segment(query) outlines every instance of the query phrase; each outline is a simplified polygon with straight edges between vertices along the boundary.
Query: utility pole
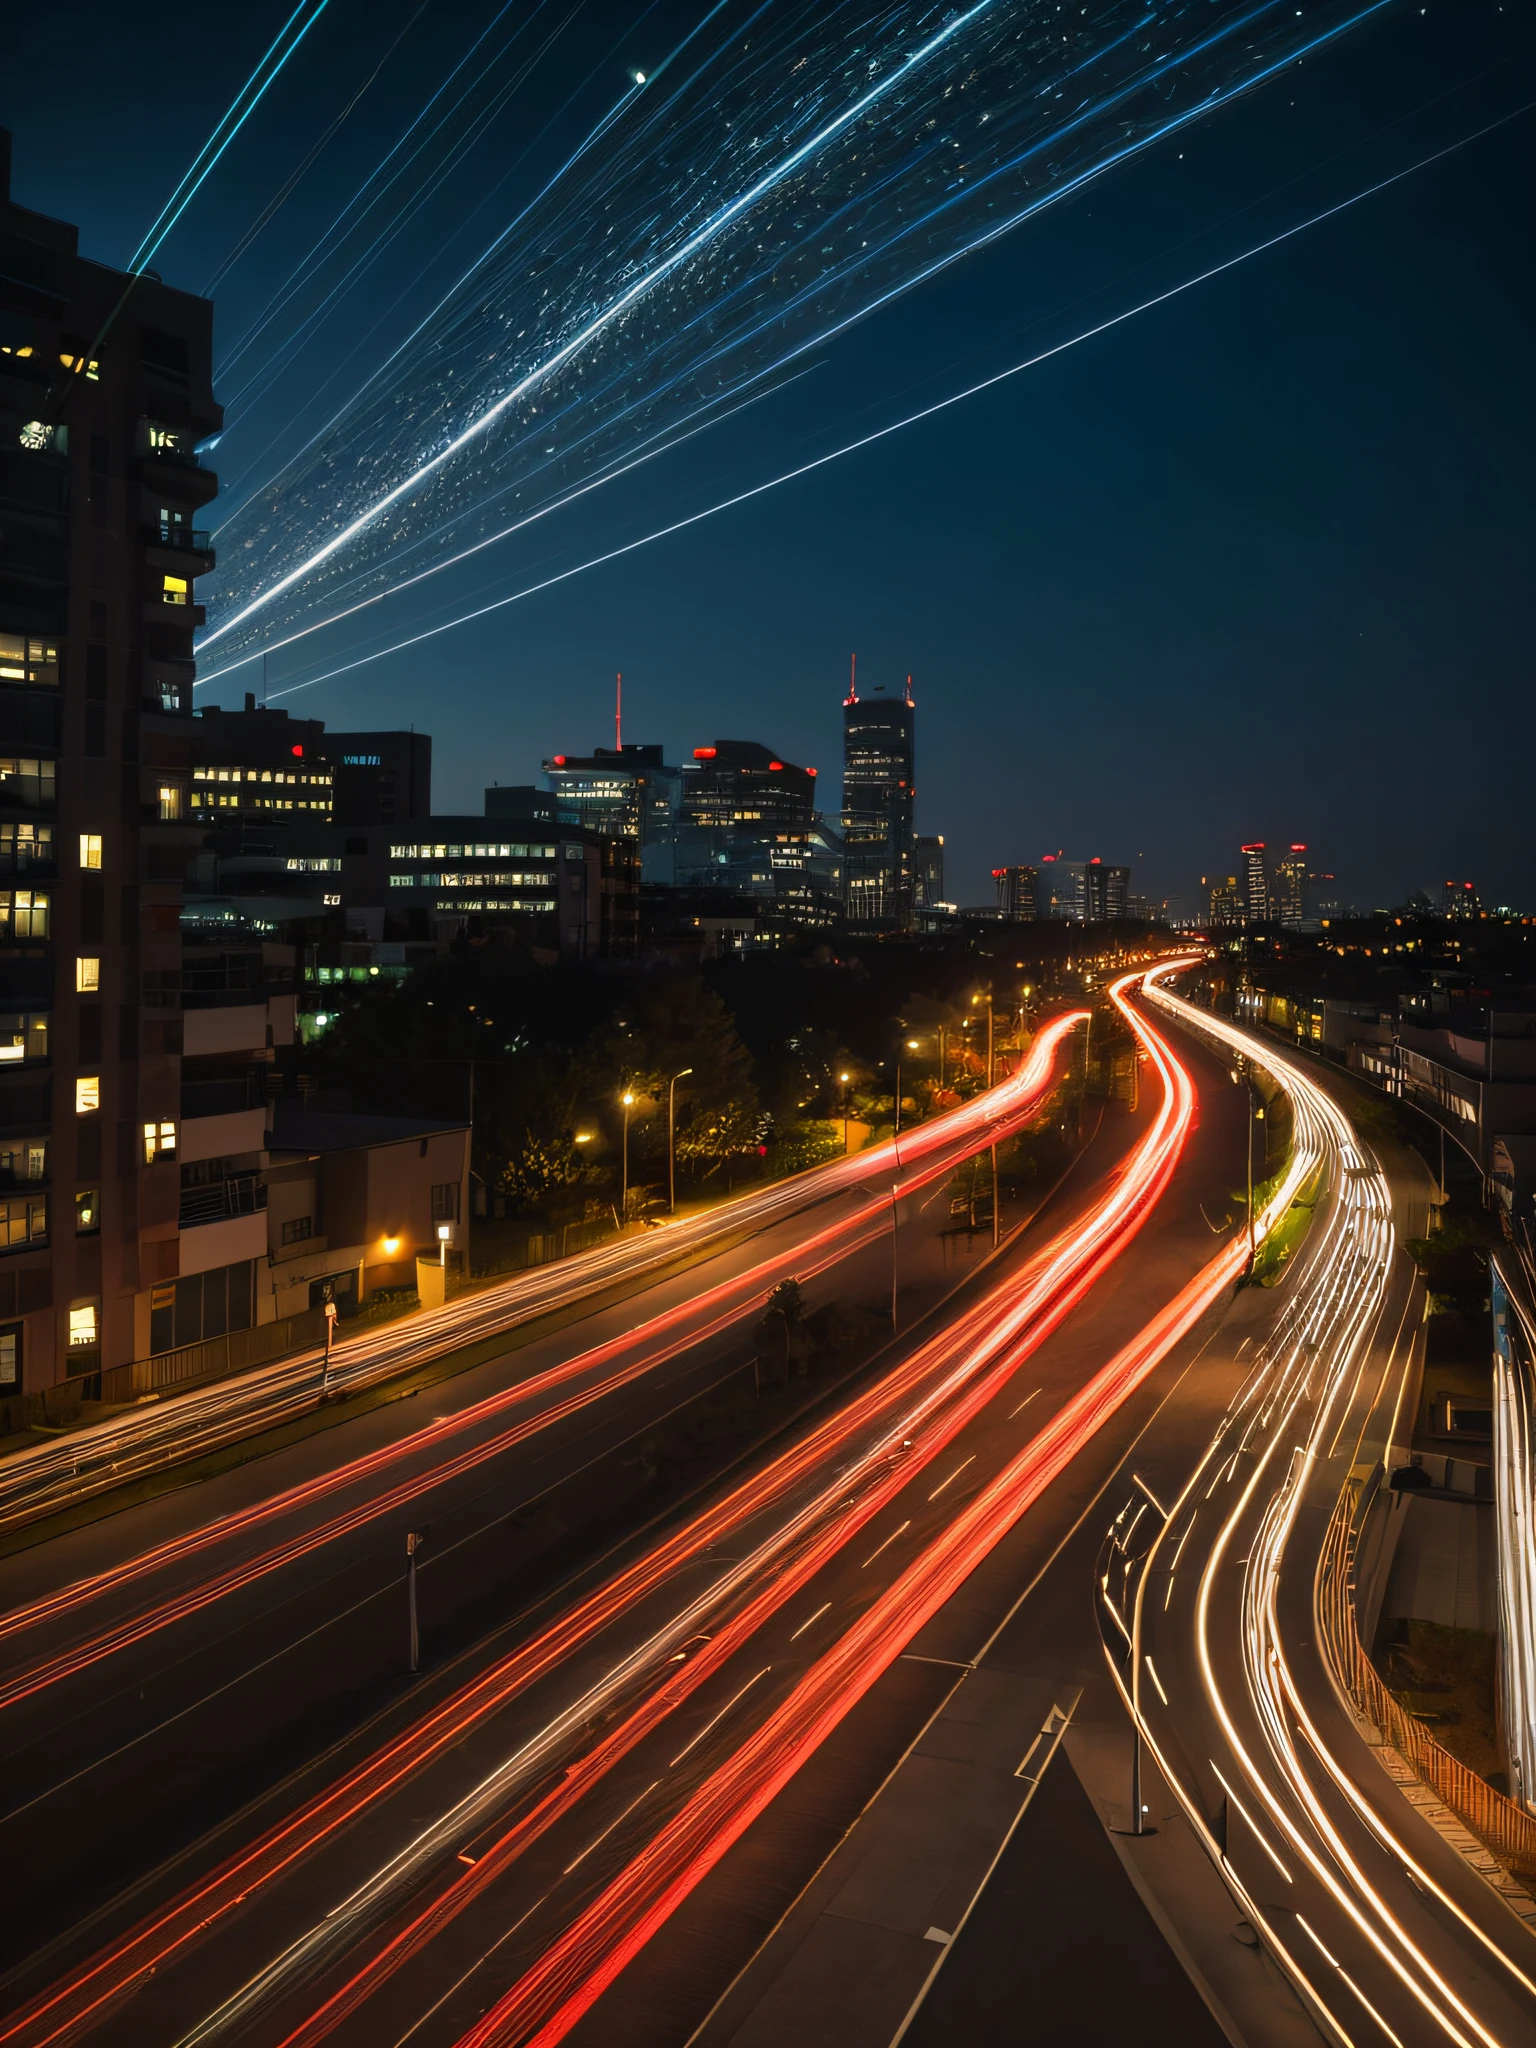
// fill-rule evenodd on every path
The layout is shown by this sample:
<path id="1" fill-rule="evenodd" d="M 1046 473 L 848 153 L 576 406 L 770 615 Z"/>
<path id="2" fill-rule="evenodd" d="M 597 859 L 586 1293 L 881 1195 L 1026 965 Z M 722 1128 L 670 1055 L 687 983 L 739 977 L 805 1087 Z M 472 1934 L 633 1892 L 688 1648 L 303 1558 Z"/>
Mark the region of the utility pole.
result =
<path id="1" fill-rule="evenodd" d="M 691 1066 L 677 1072 L 670 1080 L 668 1098 L 669 1214 L 675 1214 L 675 1088 L 678 1080 L 692 1074 L 693 1070 Z"/>

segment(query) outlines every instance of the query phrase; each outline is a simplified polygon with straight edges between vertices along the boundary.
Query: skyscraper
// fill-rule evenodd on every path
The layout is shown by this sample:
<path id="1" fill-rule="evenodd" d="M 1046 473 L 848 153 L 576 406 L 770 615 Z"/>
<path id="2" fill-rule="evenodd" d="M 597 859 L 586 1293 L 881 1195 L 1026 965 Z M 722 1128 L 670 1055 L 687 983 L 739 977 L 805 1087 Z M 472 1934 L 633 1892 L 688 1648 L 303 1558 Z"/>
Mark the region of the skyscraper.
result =
<path id="1" fill-rule="evenodd" d="M 844 705 L 844 755 L 843 810 L 845 841 L 845 886 L 848 917 L 857 926 L 880 930 L 907 930 L 913 921 L 915 838 L 915 715 L 909 677 L 903 694 L 890 696 L 880 687 L 862 699 L 857 692 L 855 671 Z"/>
<path id="2" fill-rule="evenodd" d="M 1127 866 L 1106 864 L 1098 855 L 1083 863 L 1083 915 L 1085 922 L 1094 923 L 1123 920 L 1127 915 L 1130 871 Z"/>
<path id="3" fill-rule="evenodd" d="M 1265 842 L 1256 842 L 1242 846 L 1244 863 L 1242 876 L 1244 920 L 1250 923 L 1266 923 L 1272 914 L 1270 884 Z"/>
<path id="4" fill-rule="evenodd" d="M 1304 843 L 1292 843 L 1287 852 L 1276 864 L 1271 901 L 1271 913 L 1283 926 L 1300 929 L 1306 917 L 1307 848 Z"/>
<path id="5" fill-rule="evenodd" d="M 918 912 L 936 912 L 946 905 L 944 859 L 944 839 L 942 835 L 917 836 L 914 843 L 914 909 Z"/>
<path id="6" fill-rule="evenodd" d="M 1033 921 L 1037 914 L 1037 870 L 1030 865 L 1018 864 L 992 870 L 997 893 L 999 915 L 1006 922 Z"/>

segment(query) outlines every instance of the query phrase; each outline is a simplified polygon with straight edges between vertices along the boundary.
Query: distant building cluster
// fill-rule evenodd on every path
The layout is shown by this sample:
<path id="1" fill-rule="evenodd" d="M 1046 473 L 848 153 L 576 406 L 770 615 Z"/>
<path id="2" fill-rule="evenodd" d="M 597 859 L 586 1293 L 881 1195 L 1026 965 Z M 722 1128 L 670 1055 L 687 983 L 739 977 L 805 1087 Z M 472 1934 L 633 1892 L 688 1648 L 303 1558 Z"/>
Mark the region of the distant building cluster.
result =
<path id="1" fill-rule="evenodd" d="M 1099 856 L 1073 861 L 1061 853 L 1044 854 L 1036 865 L 1018 864 L 992 870 L 997 896 L 995 916 L 1010 923 L 1050 919 L 1075 920 L 1089 925 L 1147 916 L 1147 906 L 1130 893 L 1130 867 L 1106 862 Z"/>

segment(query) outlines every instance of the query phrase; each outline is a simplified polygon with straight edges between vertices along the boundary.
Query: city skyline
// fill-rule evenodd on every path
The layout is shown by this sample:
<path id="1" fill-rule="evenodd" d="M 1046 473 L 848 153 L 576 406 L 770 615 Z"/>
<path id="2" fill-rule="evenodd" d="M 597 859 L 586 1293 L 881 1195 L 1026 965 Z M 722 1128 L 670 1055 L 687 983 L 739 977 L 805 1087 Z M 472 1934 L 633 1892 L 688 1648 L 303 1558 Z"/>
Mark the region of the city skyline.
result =
<path id="1" fill-rule="evenodd" d="M 1519 339 L 1530 315 L 1522 193 L 1531 190 L 1529 122 L 1516 121 L 1337 219 L 948 417 L 525 605 L 287 700 L 338 727 L 409 726 L 424 690 L 458 712 L 438 719 L 439 787 L 457 809 L 475 803 L 484 758 L 537 760 L 603 732 L 613 670 L 625 671 L 633 729 L 675 743 L 718 727 L 721 686 L 774 714 L 727 723 L 772 734 L 793 758 L 835 767 L 831 698 L 854 646 L 872 685 L 915 675 L 928 729 L 919 830 L 945 832 L 952 896 L 984 901 L 995 862 L 1094 843 L 1134 864 L 1139 892 L 1175 895 L 1253 833 L 1325 844 L 1361 901 L 1387 903 L 1464 870 L 1492 901 L 1536 897 L 1520 763 L 1530 752 L 1526 601 L 1505 569 L 1530 553 L 1522 475 L 1530 427 Z M 809 376 L 596 501 L 590 519 L 539 544 L 553 571 L 774 472 L 783 440 L 813 456 L 849 426 L 875 425 L 1015 355 L 1013 333 L 1050 343 L 1070 332 L 1069 301 L 1103 316 L 1226 255 L 1358 190 L 1512 111 L 1525 30 L 1490 7 L 1385 20 L 1309 62 L 1287 90 L 1258 96 L 1114 175 L 1086 201 L 969 260 L 839 341 Z M 69 124 L 48 65 L 16 117 L 18 200 L 83 225 L 85 250 L 121 262 L 197 145 L 198 107 L 168 109 L 164 156 L 137 150 L 110 181 L 40 143 Z M 257 214 L 263 155 L 234 150 L 157 259 L 172 283 L 203 284 L 230 254 L 239 207 Z M 1412 784 L 1414 735 L 1470 695 L 1512 740 L 1430 806 L 1395 801 Z M 292 242 L 287 214 L 215 290 L 217 347 L 227 352 L 263 306 Z M 107 148 L 120 127 L 113 95 L 148 58 L 105 9 L 83 50 L 80 91 Z M 324 18 L 260 115 L 278 152 L 326 107 Z M 403 112 L 402 81 L 387 71 L 349 127 L 337 176 Z M 1290 721 L 1327 720 L 1340 744 L 1320 755 L 1262 743 L 1263 707 L 1277 703 Z M 233 409 L 228 459 L 247 466 L 280 419 L 277 394 Z M 1310 474 L 1345 448 L 1348 484 L 1326 546 L 1311 515 Z M 1267 167 L 1299 114 L 1310 123 L 1299 181 L 1278 197 Z M 210 92 L 240 74 L 250 52 L 227 23 L 210 30 Z M 1038 759 L 1042 745 L 1094 773 L 1041 775 L 1023 793 L 1002 758 Z M 426 626 L 455 610 L 453 576 L 399 601 Z M 398 636 L 364 617 L 350 646 L 359 654 Z M 269 689 L 291 688 L 293 652 L 270 660 Z M 1451 531 L 1448 508 L 1467 502 L 1474 527 Z M 1427 358 L 1446 373 L 1427 385 L 1414 366 Z M 1196 802 L 1166 800 L 1194 776 Z"/>

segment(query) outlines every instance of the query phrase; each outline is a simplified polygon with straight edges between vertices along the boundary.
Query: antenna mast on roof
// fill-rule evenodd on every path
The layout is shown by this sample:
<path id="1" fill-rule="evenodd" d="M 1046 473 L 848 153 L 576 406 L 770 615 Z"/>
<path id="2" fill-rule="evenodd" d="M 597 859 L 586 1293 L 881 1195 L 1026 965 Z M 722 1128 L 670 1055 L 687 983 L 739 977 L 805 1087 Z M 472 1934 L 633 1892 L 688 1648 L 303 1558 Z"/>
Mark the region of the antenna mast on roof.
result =
<path id="1" fill-rule="evenodd" d="M 616 750 L 622 753 L 622 672 L 617 672 L 616 679 L 615 729 Z"/>
<path id="2" fill-rule="evenodd" d="M 857 657 L 855 651 L 850 658 L 850 685 L 848 698 L 844 701 L 851 704 L 857 702 L 856 675 L 856 667 Z"/>

